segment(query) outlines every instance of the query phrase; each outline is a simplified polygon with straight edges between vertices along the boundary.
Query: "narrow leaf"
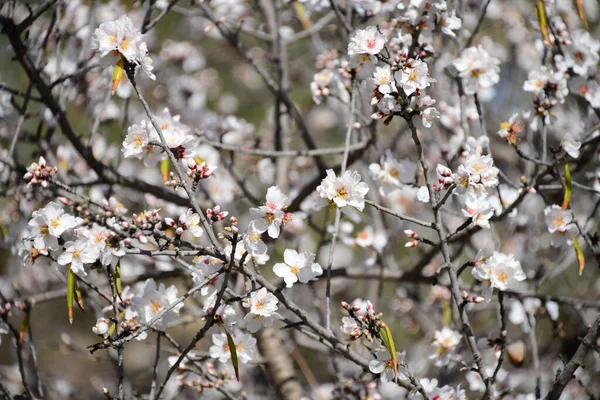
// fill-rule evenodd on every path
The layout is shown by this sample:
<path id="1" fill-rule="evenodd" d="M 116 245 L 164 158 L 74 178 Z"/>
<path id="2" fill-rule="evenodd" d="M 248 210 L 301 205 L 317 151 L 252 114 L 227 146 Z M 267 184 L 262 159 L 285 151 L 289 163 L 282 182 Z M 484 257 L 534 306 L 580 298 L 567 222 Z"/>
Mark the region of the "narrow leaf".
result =
<path id="1" fill-rule="evenodd" d="M 586 29 L 588 28 L 588 24 L 587 20 L 583 6 L 583 0 L 575 0 L 575 4 L 578 14 L 579 17 Z"/>
<path id="2" fill-rule="evenodd" d="M 170 168 L 170 161 L 167 157 L 166 159 L 162 160 L 160 166 L 161 172 L 163 179 L 164 182 L 167 182 L 169 180 Z"/>
<path id="3" fill-rule="evenodd" d="M 547 20 L 547 16 L 545 6 L 543 0 L 538 0 L 538 4 L 535 9 L 538 22 L 545 44 L 549 46 L 551 45 Z"/>
<path id="4" fill-rule="evenodd" d="M 80 290 L 76 287 L 75 290 L 75 301 L 78 306 L 81 310 L 81 311 L 85 313 L 85 310 L 81 294 Z"/>
<path id="5" fill-rule="evenodd" d="M 235 372 L 236 378 L 239 383 L 239 365 L 236 346 L 232 337 L 226 329 L 224 328 L 227 337 L 228 345 L 231 357 L 233 367 Z"/>
<path id="6" fill-rule="evenodd" d="M 68 272 L 67 281 L 67 302 L 69 322 L 72 324 L 73 320 L 73 307 L 75 292 L 75 286 L 76 282 L 75 273 L 69 268 Z"/>
<path id="7" fill-rule="evenodd" d="M 444 302 L 443 307 L 442 305 L 443 321 L 444 326 L 449 326 L 452 322 L 452 310 L 449 302 Z"/>
<path id="8" fill-rule="evenodd" d="M 577 237 L 576 236 L 573 240 L 573 244 L 576 254 L 578 262 L 578 267 L 579 275 L 581 276 L 584 270 L 585 264 L 585 260 L 583 252 L 581 248 Z"/>
<path id="9" fill-rule="evenodd" d="M 571 174 L 570 167 L 567 161 L 565 159 L 565 172 L 564 170 L 565 180 L 564 199 L 562 205 L 562 209 L 565 210 L 568 208 L 570 203 L 572 191 L 572 187 Z"/>
<path id="10" fill-rule="evenodd" d="M 115 285 L 116 290 L 119 297 L 120 299 L 121 297 L 122 290 L 121 269 L 121 258 L 119 258 L 116 264 L 114 273 Z"/>
<path id="11" fill-rule="evenodd" d="M 117 63 L 113 71 L 112 81 L 111 92 L 113 94 L 115 93 L 122 79 L 123 79 L 125 63 L 123 58 L 121 58 Z"/>
<path id="12" fill-rule="evenodd" d="M 21 322 L 19 334 L 19 343 L 23 343 L 26 333 L 28 329 L 30 318 L 30 314 L 31 310 L 28 308 L 25 313 L 25 315 L 23 321 Z"/>
<path id="13" fill-rule="evenodd" d="M 384 325 L 379 327 L 379 333 L 383 341 L 386 348 L 390 354 L 393 362 L 394 370 L 397 377 L 398 372 L 398 363 L 397 356 L 394 339 L 388 325 L 384 324 Z"/>
<path id="14" fill-rule="evenodd" d="M 301 22 L 303 26 L 304 29 L 309 28 L 311 24 L 310 20 L 306 14 L 304 5 L 302 3 L 298 2 L 294 2 L 294 7 L 298 18 Z"/>

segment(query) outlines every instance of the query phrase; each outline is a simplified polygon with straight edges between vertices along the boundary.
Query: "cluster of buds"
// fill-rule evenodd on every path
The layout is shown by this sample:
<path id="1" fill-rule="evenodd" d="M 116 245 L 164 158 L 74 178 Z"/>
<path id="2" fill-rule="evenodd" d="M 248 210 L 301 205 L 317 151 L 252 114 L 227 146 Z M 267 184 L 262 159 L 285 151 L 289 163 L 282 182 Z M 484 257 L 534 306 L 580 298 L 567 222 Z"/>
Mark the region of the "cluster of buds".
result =
<path id="1" fill-rule="evenodd" d="M 216 205 L 216 206 L 212 208 L 213 209 L 209 208 L 206 210 L 206 215 L 209 220 L 213 222 L 222 221 L 226 218 L 229 213 L 228 211 L 221 211 L 220 205 Z"/>
<path id="2" fill-rule="evenodd" d="M 177 376 L 177 384 L 181 387 L 195 388 L 199 393 L 203 393 L 204 389 L 216 389 L 232 381 L 236 377 L 226 369 L 218 370 L 212 362 L 202 362 L 207 374 L 213 378 L 209 380 L 205 379 L 200 379 L 190 370 L 188 363 L 191 358 L 184 358 L 180 365 L 178 367 L 178 371 L 182 373 Z M 193 352 L 189 352 L 188 357 L 193 354 Z M 177 358 L 178 354 L 173 358 Z"/>
<path id="3" fill-rule="evenodd" d="M 417 246 L 421 239 L 418 234 L 414 231 L 409 229 L 405 230 L 404 229 L 404 234 L 410 239 L 405 245 L 406 248 L 410 248 L 415 247 Z"/>
<path id="4" fill-rule="evenodd" d="M 139 214 L 133 214 L 132 220 L 132 224 L 136 227 L 142 230 L 148 230 L 159 229 L 161 222 L 161 218 L 159 214 L 160 209 L 155 209 L 148 211 L 144 211 L 138 215 Z M 131 225 L 125 221 L 121 223 L 122 229 L 130 229 Z"/>
<path id="5" fill-rule="evenodd" d="M 231 216 L 230 219 L 230 226 L 227 226 L 223 229 L 226 231 L 235 234 L 239 233 L 238 222 L 238 221 L 237 217 L 233 216 Z"/>
<path id="6" fill-rule="evenodd" d="M 27 168 L 27 173 L 22 177 L 30 182 L 27 185 L 28 189 L 37 185 L 42 185 L 42 187 L 48 187 L 48 181 L 54 177 L 58 170 L 57 167 L 51 167 L 46 165 L 46 161 L 44 157 L 40 157 L 38 163 L 34 162 L 29 166 Z"/>
<path id="7" fill-rule="evenodd" d="M 440 190 L 447 189 L 456 182 L 454 180 L 453 174 L 451 169 L 438 163 L 436 170 L 438 178 L 438 182 L 433 184 L 434 190 Z"/>
<path id="8" fill-rule="evenodd" d="M 172 187 L 177 192 L 180 186 L 180 185 L 177 181 L 175 175 L 175 173 L 171 171 L 170 173 L 169 171 L 168 179 L 165 179 L 165 183 L 164 181 L 165 186 L 170 187 Z"/>
<path id="9" fill-rule="evenodd" d="M 473 303 L 477 304 L 482 302 L 485 301 L 485 298 L 477 295 L 469 295 L 468 291 L 463 290 L 461 293 L 461 297 L 462 297 L 464 302 L 467 303 Z"/>
<path id="10" fill-rule="evenodd" d="M 371 302 L 367 301 L 366 309 L 363 310 L 361 305 L 357 304 L 351 305 L 346 302 L 341 302 L 342 308 L 347 311 L 349 316 L 343 318 L 344 325 L 341 330 L 348 336 L 349 340 L 353 341 L 363 336 L 369 341 L 373 341 L 373 338 L 379 338 L 379 328 L 386 326 L 382 319 L 383 317 L 383 313 L 376 313 Z"/>
<path id="11" fill-rule="evenodd" d="M 187 167 L 187 175 L 195 180 L 205 179 L 212 176 L 217 167 L 210 167 L 207 163 L 203 161 L 199 163 L 193 158 L 189 157 L 186 161 Z"/>

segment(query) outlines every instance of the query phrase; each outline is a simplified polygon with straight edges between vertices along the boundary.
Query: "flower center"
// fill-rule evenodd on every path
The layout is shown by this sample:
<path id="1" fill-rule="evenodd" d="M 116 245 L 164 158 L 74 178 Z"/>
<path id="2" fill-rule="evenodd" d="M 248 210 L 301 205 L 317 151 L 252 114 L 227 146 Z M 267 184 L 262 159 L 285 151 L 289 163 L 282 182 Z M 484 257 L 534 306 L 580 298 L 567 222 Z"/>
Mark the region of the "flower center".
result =
<path id="1" fill-rule="evenodd" d="M 50 225 L 54 228 L 58 228 L 60 225 L 60 219 L 58 218 L 56 218 L 52 220 Z"/>
<path id="2" fill-rule="evenodd" d="M 153 313 L 158 313 L 158 311 L 162 308 L 160 303 L 156 301 L 151 301 L 151 309 Z"/>
<path id="3" fill-rule="evenodd" d="M 291 265 L 290 268 L 291 273 L 292 273 L 297 276 L 298 276 L 300 269 L 301 268 L 296 265 Z"/>

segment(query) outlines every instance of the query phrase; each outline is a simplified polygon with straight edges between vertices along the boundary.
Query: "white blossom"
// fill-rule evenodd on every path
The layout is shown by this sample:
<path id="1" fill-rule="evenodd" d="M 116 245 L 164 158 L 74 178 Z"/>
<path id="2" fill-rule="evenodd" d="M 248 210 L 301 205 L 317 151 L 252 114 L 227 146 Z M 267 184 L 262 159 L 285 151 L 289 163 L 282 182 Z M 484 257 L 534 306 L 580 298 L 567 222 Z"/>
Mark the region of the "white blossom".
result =
<path id="1" fill-rule="evenodd" d="M 364 198 L 369 189 L 367 184 L 360 181 L 361 178 L 357 171 L 345 171 L 342 177 L 337 177 L 332 169 L 328 169 L 326 177 L 316 189 L 320 197 L 316 207 L 323 207 L 329 204 L 334 205 L 344 211 L 346 207 L 350 206 L 362 211 L 364 208 Z"/>
<path id="2" fill-rule="evenodd" d="M 573 220 L 571 210 L 563 210 L 559 205 L 551 205 L 544 209 L 545 220 L 548 227 L 548 231 L 550 232 L 553 246 L 562 246 L 565 242 L 570 241 L 577 235 L 577 228 Z"/>
<path id="3" fill-rule="evenodd" d="M 499 81 L 500 63 L 498 59 L 491 57 L 488 53 L 481 45 L 477 47 L 470 47 L 464 50 L 459 58 L 453 61 L 453 65 L 457 70 L 462 81 L 463 89 L 466 94 L 475 94 L 478 90 L 491 88 Z"/>
<path id="4" fill-rule="evenodd" d="M 155 317 L 178 299 L 178 293 L 177 288 L 173 285 L 167 288 L 164 283 L 160 283 L 158 288 L 154 279 L 148 279 L 145 282 L 141 293 L 135 296 L 131 299 L 132 308 L 137 314 L 139 318 L 139 322 L 143 324 L 148 324 Z M 180 310 L 184 304 L 181 302 L 168 311 L 165 315 L 154 323 L 153 327 L 159 330 L 164 330 L 170 322 L 177 318 Z"/>
<path id="5" fill-rule="evenodd" d="M 303 253 L 299 253 L 295 250 L 291 249 L 286 249 L 284 252 L 284 263 L 278 263 L 274 265 L 273 272 L 278 276 L 283 278 L 288 288 L 292 287 L 297 282 L 306 283 L 312 280 L 316 280 L 318 276 L 322 275 L 323 271 L 320 265 L 314 262 L 315 258 L 315 254 Z"/>
<path id="6" fill-rule="evenodd" d="M 237 356 L 239 361 L 245 364 L 252 360 L 255 356 L 255 351 L 256 339 L 250 335 L 240 332 L 242 331 L 237 331 L 232 334 L 232 338 L 235 344 Z M 231 358 L 230 350 L 226 334 L 224 333 L 216 333 L 212 335 L 213 344 L 209 349 L 210 357 L 217 359 L 222 363 L 228 362 Z"/>
<path id="7" fill-rule="evenodd" d="M 382 349 L 376 352 L 376 358 L 369 362 L 369 370 L 374 374 L 379 374 L 381 382 L 395 382 L 396 378 L 403 379 L 407 379 L 405 375 L 400 371 L 396 374 L 395 363 L 387 349 Z"/>
<path id="8" fill-rule="evenodd" d="M 519 261 L 515 259 L 513 255 L 494 251 L 493 255 L 488 258 L 485 262 L 478 263 L 472 271 L 474 277 L 484 283 L 484 295 L 489 301 L 494 288 L 503 291 L 515 288 L 517 283 L 526 279 L 525 274 L 522 269 Z"/>
<path id="9" fill-rule="evenodd" d="M 148 56 L 148 51 L 147 46 L 140 31 L 135 26 L 132 21 L 127 15 L 123 14 L 117 20 L 104 22 L 94 31 L 91 48 L 100 52 L 103 65 L 106 66 L 117 63 L 121 57 L 132 63 L 140 66 L 151 79 L 155 79 L 154 75 L 151 71 L 153 70 L 152 61 Z"/>
<path id="10" fill-rule="evenodd" d="M 68 265 L 73 272 L 85 276 L 84 264 L 89 264 L 94 263 L 99 256 L 100 250 L 91 244 L 86 238 L 81 238 L 73 242 L 67 242 L 64 244 L 65 250 L 61 253 L 57 259 L 58 264 L 63 265 Z"/>
<path id="11" fill-rule="evenodd" d="M 249 299 L 244 303 L 244 307 L 249 307 L 250 311 L 244 318 L 248 330 L 253 333 L 257 332 L 260 328 L 272 326 L 275 321 L 279 320 L 282 317 L 276 312 L 278 308 L 278 299 L 272 294 L 267 292 L 267 289 L 263 287 L 257 291 L 252 292 Z"/>
<path id="12" fill-rule="evenodd" d="M 452 360 L 453 353 L 460 342 L 462 336 L 460 333 L 446 326 L 434 333 L 432 345 L 434 349 L 434 353 L 429 358 L 433 359 L 436 366 L 444 366 L 449 364 Z"/>

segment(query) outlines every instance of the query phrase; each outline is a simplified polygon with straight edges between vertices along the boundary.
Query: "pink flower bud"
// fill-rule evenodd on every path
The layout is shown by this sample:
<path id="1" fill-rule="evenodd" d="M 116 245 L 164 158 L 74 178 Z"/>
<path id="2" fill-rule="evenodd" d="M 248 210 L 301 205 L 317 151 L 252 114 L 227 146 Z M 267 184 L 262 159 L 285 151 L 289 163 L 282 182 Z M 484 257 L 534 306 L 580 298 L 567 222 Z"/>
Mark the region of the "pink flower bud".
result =
<path id="1" fill-rule="evenodd" d="M 418 241 L 414 240 L 409 240 L 411 241 L 408 241 L 405 245 L 406 248 L 410 248 L 415 247 L 418 245 Z"/>
<path id="2" fill-rule="evenodd" d="M 418 235 L 415 231 L 408 229 L 403 231 L 405 232 L 404 233 L 407 237 L 412 238 L 417 238 L 418 236 Z"/>
<path id="3" fill-rule="evenodd" d="M 181 227 L 177 227 L 176 232 L 177 235 L 182 235 L 184 231 L 185 230 Z"/>

